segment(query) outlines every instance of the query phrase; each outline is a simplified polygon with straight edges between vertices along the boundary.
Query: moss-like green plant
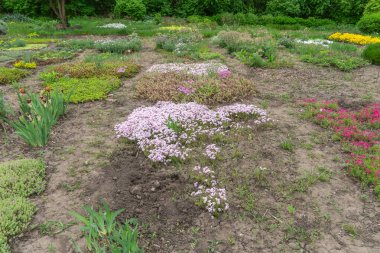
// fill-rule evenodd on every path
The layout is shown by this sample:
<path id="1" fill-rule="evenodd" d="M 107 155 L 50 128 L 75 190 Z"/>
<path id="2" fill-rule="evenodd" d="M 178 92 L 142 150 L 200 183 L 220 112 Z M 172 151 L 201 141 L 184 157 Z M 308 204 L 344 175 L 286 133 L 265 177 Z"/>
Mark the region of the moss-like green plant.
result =
<path id="1" fill-rule="evenodd" d="M 380 43 L 378 43 L 376 44 L 368 45 L 364 51 L 363 52 L 363 57 L 373 63 L 373 64 L 380 65 Z"/>
<path id="2" fill-rule="evenodd" d="M 30 73 L 30 71 L 21 69 L 13 68 L 12 69 L 4 67 L 0 67 L 0 85 L 9 84 L 13 82 L 18 81 L 20 80 L 26 76 Z"/>
<path id="3" fill-rule="evenodd" d="M 6 162 L 0 164 L 0 199 L 8 198 L 14 196 L 28 197 L 33 194 L 38 194 L 42 192 L 45 187 L 45 183 L 44 179 L 45 175 L 45 165 L 42 161 L 33 159 L 21 159 L 23 160 L 18 160 Z"/>
<path id="4" fill-rule="evenodd" d="M 63 92 L 70 95 L 69 101 L 74 103 L 78 103 L 98 100 L 106 98 L 109 93 L 114 90 L 121 86 L 121 81 L 117 77 L 111 76 L 99 76 L 101 77 L 81 78 L 72 78 L 66 77 L 60 78 L 55 82 L 47 84 L 54 90 L 63 90 Z"/>
<path id="5" fill-rule="evenodd" d="M 103 76 L 131 77 L 132 76 L 139 72 L 139 66 L 133 63 L 122 61 L 113 61 L 115 62 L 108 61 L 103 62 L 73 62 L 61 64 L 53 67 L 49 68 L 47 72 L 54 72 L 57 74 L 56 77 L 61 77 L 65 76 L 75 78 L 87 78 Z M 46 75 L 46 72 L 44 72 L 40 75 L 42 76 Z"/>
<path id="6" fill-rule="evenodd" d="M 31 220 L 33 215 L 36 210 L 35 205 L 25 198 L 18 196 L 13 197 L 4 199 L 0 199 L 0 233 L 6 237 L 14 236 L 18 234 L 24 230 L 28 225 Z"/>
<path id="7" fill-rule="evenodd" d="M 26 229 L 36 210 L 36 206 L 25 197 L 27 197 L 33 194 L 39 194 L 44 190 L 45 184 L 44 178 L 45 174 L 45 166 L 44 161 L 32 159 L 20 159 L 22 160 L 17 160 L 0 163 L 0 253 L 11 253 L 10 248 L 7 242 L 9 238 L 17 235 Z"/>
<path id="8" fill-rule="evenodd" d="M 10 248 L 7 242 L 7 238 L 2 234 L 0 234 L 0 253 L 11 253 Z"/>

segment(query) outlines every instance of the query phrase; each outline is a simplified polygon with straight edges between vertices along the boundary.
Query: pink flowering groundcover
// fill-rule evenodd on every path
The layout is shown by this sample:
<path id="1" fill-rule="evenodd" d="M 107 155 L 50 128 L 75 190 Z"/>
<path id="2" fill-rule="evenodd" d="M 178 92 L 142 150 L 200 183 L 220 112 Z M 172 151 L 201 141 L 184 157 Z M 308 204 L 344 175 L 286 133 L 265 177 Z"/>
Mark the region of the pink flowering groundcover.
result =
<path id="1" fill-rule="evenodd" d="M 364 184 L 374 186 L 374 192 L 380 200 L 380 109 L 380 104 L 372 104 L 357 110 L 351 110 L 340 107 L 336 101 L 318 101 L 315 99 L 308 99 L 302 102 L 305 109 L 305 116 L 312 119 L 322 127 L 334 130 L 333 139 L 341 142 L 343 149 L 349 153 L 349 159 L 346 159 L 345 166 L 350 174 L 361 180 Z"/>

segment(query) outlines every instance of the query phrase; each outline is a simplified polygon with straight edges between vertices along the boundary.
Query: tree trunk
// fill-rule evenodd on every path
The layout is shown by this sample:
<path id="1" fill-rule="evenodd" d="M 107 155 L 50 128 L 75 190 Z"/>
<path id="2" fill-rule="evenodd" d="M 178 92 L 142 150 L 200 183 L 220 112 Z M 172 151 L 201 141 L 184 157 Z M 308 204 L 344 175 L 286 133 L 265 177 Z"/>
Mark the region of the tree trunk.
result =
<path id="1" fill-rule="evenodd" d="M 66 15 L 65 6 L 66 0 L 49 0 L 49 4 L 51 8 L 55 14 L 60 20 L 61 24 L 60 23 L 62 29 L 67 29 L 69 26 L 68 20 Z"/>

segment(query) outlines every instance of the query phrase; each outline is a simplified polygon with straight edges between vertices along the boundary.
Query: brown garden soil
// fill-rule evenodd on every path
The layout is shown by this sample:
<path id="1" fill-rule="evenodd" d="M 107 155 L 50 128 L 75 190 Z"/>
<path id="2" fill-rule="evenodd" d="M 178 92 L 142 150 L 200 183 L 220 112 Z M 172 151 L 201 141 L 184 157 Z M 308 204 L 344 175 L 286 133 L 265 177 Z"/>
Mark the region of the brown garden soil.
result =
<path id="1" fill-rule="evenodd" d="M 67 114 L 54 129 L 49 145 L 43 149 L 31 149 L 9 131 L 0 135 L 0 161 L 24 157 L 43 157 L 48 165 L 47 188 L 43 194 L 33 199 L 39 208 L 30 229 L 11 242 L 14 253 L 74 252 L 71 241 L 77 241 L 83 246 L 83 240 L 77 224 L 54 236 L 42 234 L 39 225 L 47 221 L 58 221 L 66 223 L 74 220 L 67 212 L 74 210 L 80 212 L 83 205 L 99 206 L 99 197 L 104 198 L 113 209 L 125 208 L 120 220 L 133 217 L 139 219 L 141 232 L 140 245 L 147 252 L 353 252 L 380 252 L 380 202 L 376 201 L 372 189 L 361 187 L 360 182 L 347 175 L 342 168 L 346 156 L 339 144 L 330 140 L 331 133 L 300 117 L 302 109 L 296 102 L 309 97 L 320 99 L 337 99 L 343 105 L 357 107 L 380 100 L 380 67 L 370 66 L 348 73 L 295 61 L 294 67 L 283 69 L 256 69 L 248 68 L 226 54 L 225 62 L 233 71 L 253 80 L 256 84 L 259 94 L 242 102 L 265 106 L 270 116 L 276 121 L 268 126 L 256 127 L 250 132 L 231 137 L 222 148 L 222 160 L 217 171 L 219 180 L 226 185 L 231 210 L 214 219 L 204 210 L 196 206 L 190 196 L 193 187 L 187 173 L 194 164 L 189 162 L 180 167 L 156 165 L 149 162 L 135 146 L 116 139 L 113 127 L 123 121 L 137 107 L 151 104 L 133 98 L 133 83 L 153 64 L 171 61 L 167 56 L 157 53 L 151 40 L 146 40 L 144 49 L 132 59 L 142 66 L 142 71 L 136 77 L 126 80 L 121 88 L 109 96 L 107 100 L 70 106 Z M 328 180 L 318 180 L 302 188 L 305 175 L 318 175 L 322 167 L 329 175 Z M 287 137 L 296 145 L 293 151 L 283 150 L 280 145 Z M 36 76 L 31 76 L 31 81 L 25 80 L 35 91 L 39 88 Z M 0 86 L 8 95 L 15 92 L 8 86 Z M 348 227 L 354 227 L 355 235 L 350 234 Z M 288 211 L 289 206 L 296 208 L 294 214 Z M 267 168 L 257 174 L 258 167 Z M 16 101 L 16 96 L 12 95 L 10 99 Z"/>

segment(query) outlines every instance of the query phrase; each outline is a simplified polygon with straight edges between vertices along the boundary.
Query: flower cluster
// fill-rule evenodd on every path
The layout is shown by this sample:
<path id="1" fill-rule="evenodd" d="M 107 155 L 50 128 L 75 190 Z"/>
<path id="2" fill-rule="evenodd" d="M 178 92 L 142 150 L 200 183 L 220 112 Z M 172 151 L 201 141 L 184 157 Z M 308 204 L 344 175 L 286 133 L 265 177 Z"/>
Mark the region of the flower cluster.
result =
<path id="1" fill-rule="evenodd" d="M 331 44 L 333 43 L 333 42 L 329 40 L 317 39 L 304 40 L 296 39 L 295 42 L 297 43 L 310 45 L 311 44 L 316 45 L 320 45 L 326 47 L 327 47 Z"/>
<path id="2" fill-rule="evenodd" d="M 172 31 L 176 32 L 179 31 L 190 31 L 194 30 L 190 27 L 180 26 L 163 26 L 165 27 L 160 27 L 159 30 L 164 31 Z"/>
<path id="3" fill-rule="evenodd" d="M 218 216 L 220 213 L 229 209 L 229 205 L 227 202 L 227 193 L 225 188 L 218 187 L 218 182 L 215 178 L 214 173 L 211 169 L 207 167 L 202 168 L 199 166 L 197 166 L 193 169 L 195 181 L 194 186 L 197 189 L 191 193 L 191 196 L 198 197 L 196 204 L 206 208 L 208 212 L 214 216 Z"/>
<path id="4" fill-rule="evenodd" d="M 178 91 L 179 91 L 184 94 L 187 95 L 189 95 L 193 93 L 194 91 L 194 89 L 192 88 L 188 88 L 184 86 L 180 86 L 178 87 Z"/>
<path id="5" fill-rule="evenodd" d="M 227 77 L 231 76 L 232 72 L 230 70 L 226 69 L 221 69 L 223 70 L 219 70 L 218 73 L 219 77 L 224 79 L 225 78 L 229 78 Z"/>
<path id="6" fill-rule="evenodd" d="M 210 159 L 215 160 L 218 153 L 220 153 L 220 148 L 218 147 L 214 144 L 211 144 L 206 147 L 205 155 L 207 155 Z"/>
<path id="7" fill-rule="evenodd" d="M 230 71 L 226 65 L 219 63 L 197 63 L 193 64 L 177 63 L 170 63 L 168 64 L 159 64 L 153 65 L 146 71 L 149 72 L 157 72 L 161 73 L 176 72 L 185 72 L 189 74 L 200 75 L 206 75 L 210 73 L 211 72 L 218 73 L 226 71 Z"/>
<path id="8" fill-rule="evenodd" d="M 102 26 L 96 26 L 99 28 L 106 28 L 119 29 L 123 29 L 127 27 L 127 26 L 121 23 L 109 23 L 111 24 L 107 24 Z"/>
<path id="9" fill-rule="evenodd" d="M 337 41 L 347 42 L 356 44 L 363 45 L 371 44 L 380 43 L 380 38 L 378 37 L 367 36 L 358 34 L 345 33 L 341 33 L 337 32 L 328 37 L 329 39 Z"/>
<path id="10" fill-rule="evenodd" d="M 22 61 L 18 61 L 13 64 L 13 66 L 17 68 L 30 69 L 35 69 L 37 66 L 36 62 L 25 62 L 21 60 Z"/>
<path id="11" fill-rule="evenodd" d="M 345 162 L 351 174 L 363 181 L 366 184 L 371 184 L 375 186 L 375 191 L 380 199 L 380 104 L 374 104 L 357 111 L 353 111 L 341 108 L 333 101 L 327 101 L 319 102 L 315 100 L 308 100 L 305 104 L 308 114 L 314 117 L 315 121 L 323 126 L 335 129 L 335 139 L 341 140 L 345 147 L 348 147 L 351 153 L 351 158 Z"/>
<path id="12" fill-rule="evenodd" d="M 118 137 L 124 137 L 136 142 L 140 149 L 145 152 L 149 159 L 155 162 L 161 162 L 165 163 L 169 162 L 173 159 L 185 160 L 191 150 L 185 146 L 196 141 L 199 136 L 212 136 L 218 133 L 224 134 L 236 125 L 237 120 L 236 115 L 244 115 L 248 118 L 253 118 L 255 125 L 270 121 L 265 111 L 253 105 L 236 104 L 228 106 L 221 107 L 214 111 L 205 106 L 193 102 L 189 103 L 177 104 L 170 102 L 159 102 L 154 106 L 137 108 L 130 114 L 126 121 L 115 126 L 115 129 Z"/>

